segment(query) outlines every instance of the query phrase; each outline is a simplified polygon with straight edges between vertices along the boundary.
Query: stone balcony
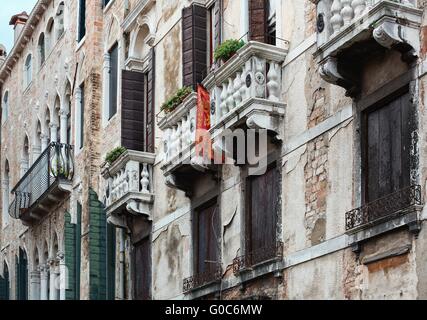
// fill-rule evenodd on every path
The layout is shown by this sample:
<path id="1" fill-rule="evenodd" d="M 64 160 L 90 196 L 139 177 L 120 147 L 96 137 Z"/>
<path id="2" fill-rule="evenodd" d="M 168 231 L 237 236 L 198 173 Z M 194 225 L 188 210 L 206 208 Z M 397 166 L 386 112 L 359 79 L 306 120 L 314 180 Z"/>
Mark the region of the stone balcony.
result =
<path id="1" fill-rule="evenodd" d="M 319 61 L 321 76 L 327 81 L 346 88 L 349 96 L 355 96 L 358 91 L 358 80 L 353 76 L 360 66 L 359 62 L 380 48 L 395 49 L 402 53 L 402 59 L 408 63 L 412 61 L 419 55 L 420 47 L 420 27 L 422 19 L 422 11 L 416 7 L 416 0 L 385 1 L 381 0 L 311 0 L 317 7 L 317 43 L 318 49 L 315 55 Z"/>
<path id="2" fill-rule="evenodd" d="M 213 140 L 220 140 L 227 131 L 240 128 L 266 129 L 274 134 L 276 138 L 281 139 L 283 134 L 281 122 L 285 113 L 285 103 L 281 102 L 282 86 L 282 66 L 289 50 L 257 42 L 249 42 L 232 58 L 213 72 L 204 80 L 203 84 L 211 94 L 211 127 L 210 132 Z M 215 167 L 202 167 L 194 160 L 195 151 L 197 96 L 195 92 L 185 99 L 181 105 L 159 122 L 159 127 L 164 133 L 164 162 L 163 169 L 168 185 L 186 191 L 190 188 L 191 174 L 209 171 L 215 171 Z"/>
<path id="3" fill-rule="evenodd" d="M 72 181 L 74 173 L 73 148 L 69 145 L 57 143 L 51 143 L 46 149 L 38 158 L 12 190 L 15 198 L 9 208 L 9 213 L 12 218 L 21 220 L 25 226 L 31 225 L 38 222 L 46 216 L 71 193 L 72 187 Z"/>
<path id="4" fill-rule="evenodd" d="M 155 154 L 128 150 L 117 159 L 111 166 L 105 165 L 102 169 L 102 174 L 105 184 L 105 189 L 104 202 L 106 206 L 106 211 L 109 223 L 119 227 L 126 227 L 126 215 L 145 217 L 148 221 L 152 219 L 151 208 L 154 201 L 153 184 L 153 166 L 155 162 Z"/>

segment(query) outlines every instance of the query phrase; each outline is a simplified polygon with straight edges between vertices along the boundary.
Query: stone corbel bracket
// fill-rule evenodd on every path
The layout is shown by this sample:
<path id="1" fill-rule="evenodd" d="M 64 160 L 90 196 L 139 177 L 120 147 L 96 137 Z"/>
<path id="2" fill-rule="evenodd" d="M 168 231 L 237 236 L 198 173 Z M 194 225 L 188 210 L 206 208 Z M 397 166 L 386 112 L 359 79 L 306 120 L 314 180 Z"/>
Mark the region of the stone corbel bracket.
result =
<path id="1" fill-rule="evenodd" d="M 338 59 L 335 57 L 329 57 L 320 63 L 319 70 L 320 75 L 326 82 L 334 84 L 342 87 L 346 89 L 348 96 L 352 96 L 356 94 L 358 90 L 359 86 L 357 82 L 349 77 L 344 75 L 339 69 L 338 64 Z"/>
<path id="2" fill-rule="evenodd" d="M 415 59 L 419 55 L 420 49 L 420 45 L 419 28 L 414 26 L 397 23 L 396 18 L 387 16 L 377 22 L 373 31 L 373 38 L 382 46 L 388 49 L 395 48 L 401 52 L 402 52 L 404 60 L 409 58 Z"/>

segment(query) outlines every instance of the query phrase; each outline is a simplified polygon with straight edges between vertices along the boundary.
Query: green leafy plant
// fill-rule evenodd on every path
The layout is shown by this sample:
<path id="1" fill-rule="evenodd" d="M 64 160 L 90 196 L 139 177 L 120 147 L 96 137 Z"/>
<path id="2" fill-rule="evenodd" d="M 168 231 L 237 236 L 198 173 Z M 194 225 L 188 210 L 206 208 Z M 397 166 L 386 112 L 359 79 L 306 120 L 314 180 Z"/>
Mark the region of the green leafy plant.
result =
<path id="1" fill-rule="evenodd" d="M 216 61 L 222 60 L 223 62 L 227 62 L 235 53 L 245 45 L 245 42 L 242 40 L 231 39 L 224 42 L 215 50 L 214 57 Z"/>
<path id="2" fill-rule="evenodd" d="M 162 105 L 161 110 L 165 112 L 165 113 L 169 113 L 173 111 L 194 91 L 191 87 L 184 87 L 180 89 L 170 98 Z"/>
<path id="3" fill-rule="evenodd" d="M 123 147 L 118 147 L 114 149 L 107 154 L 105 160 L 107 163 L 111 165 L 112 164 L 123 154 L 127 151 L 127 149 Z"/>

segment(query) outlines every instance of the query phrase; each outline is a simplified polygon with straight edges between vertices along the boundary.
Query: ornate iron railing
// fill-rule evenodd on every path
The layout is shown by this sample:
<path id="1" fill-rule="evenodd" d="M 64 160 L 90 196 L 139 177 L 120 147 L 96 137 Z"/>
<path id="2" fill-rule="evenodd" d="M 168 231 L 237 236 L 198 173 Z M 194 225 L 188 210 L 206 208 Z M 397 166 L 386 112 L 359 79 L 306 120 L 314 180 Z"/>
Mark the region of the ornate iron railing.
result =
<path id="1" fill-rule="evenodd" d="M 213 283 L 220 282 L 222 278 L 222 269 L 220 265 L 216 266 L 213 270 L 203 273 L 197 274 L 188 278 L 184 279 L 183 284 L 183 292 L 186 293 L 206 285 Z"/>
<path id="2" fill-rule="evenodd" d="M 347 231 L 351 230 L 381 221 L 388 217 L 392 217 L 410 207 L 417 205 L 422 205 L 422 199 L 421 186 L 417 185 L 415 186 L 408 187 L 379 199 L 359 208 L 350 211 L 346 213 L 346 229 Z"/>
<path id="3" fill-rule="evenodd" d="M 236 275 L 242 271 L 262 263 L 267 262 L 271 260 L 278 260 L 283 258 L 283 251 L 284 247 L 283 242 L 278 242 L 274 245 L 273 245 L 255 250 L 245 255 L 238 257 L 233 260 L 233 273 Z"/>
<path id="4" fill-rule="evenodd" d="M 71 145 L 52 142 L 40 156 L 17 184 L 12 191 L 15 195 L 15 199 L 9 207 L 9 213 L 12 218 L 21 219 L 22 212 L 32 207 L 49 189 L 57 180 L 72 180 L 74 173 L 74 168 L 73 149 Z"/>

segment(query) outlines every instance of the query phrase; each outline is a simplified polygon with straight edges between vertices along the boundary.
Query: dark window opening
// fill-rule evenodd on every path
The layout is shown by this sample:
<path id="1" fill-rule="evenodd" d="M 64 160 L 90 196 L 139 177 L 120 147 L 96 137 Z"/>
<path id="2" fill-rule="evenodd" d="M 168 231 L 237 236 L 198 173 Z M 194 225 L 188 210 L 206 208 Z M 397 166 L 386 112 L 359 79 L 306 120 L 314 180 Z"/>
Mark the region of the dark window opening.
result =
<path id="1" fill-rule="evenodd" d="M 79 0 L 79 17 L 78 36 L 78 40 L 79 42 L 85 37 L 86 33 L 86 0 Z"/>
<path id="2" fill-rule="evenodd" d="M 116 43 L 109 52 L 110 58 L 109 82 L 109 120 L 117 113 L 118 81 L 118 44 Z"/>

